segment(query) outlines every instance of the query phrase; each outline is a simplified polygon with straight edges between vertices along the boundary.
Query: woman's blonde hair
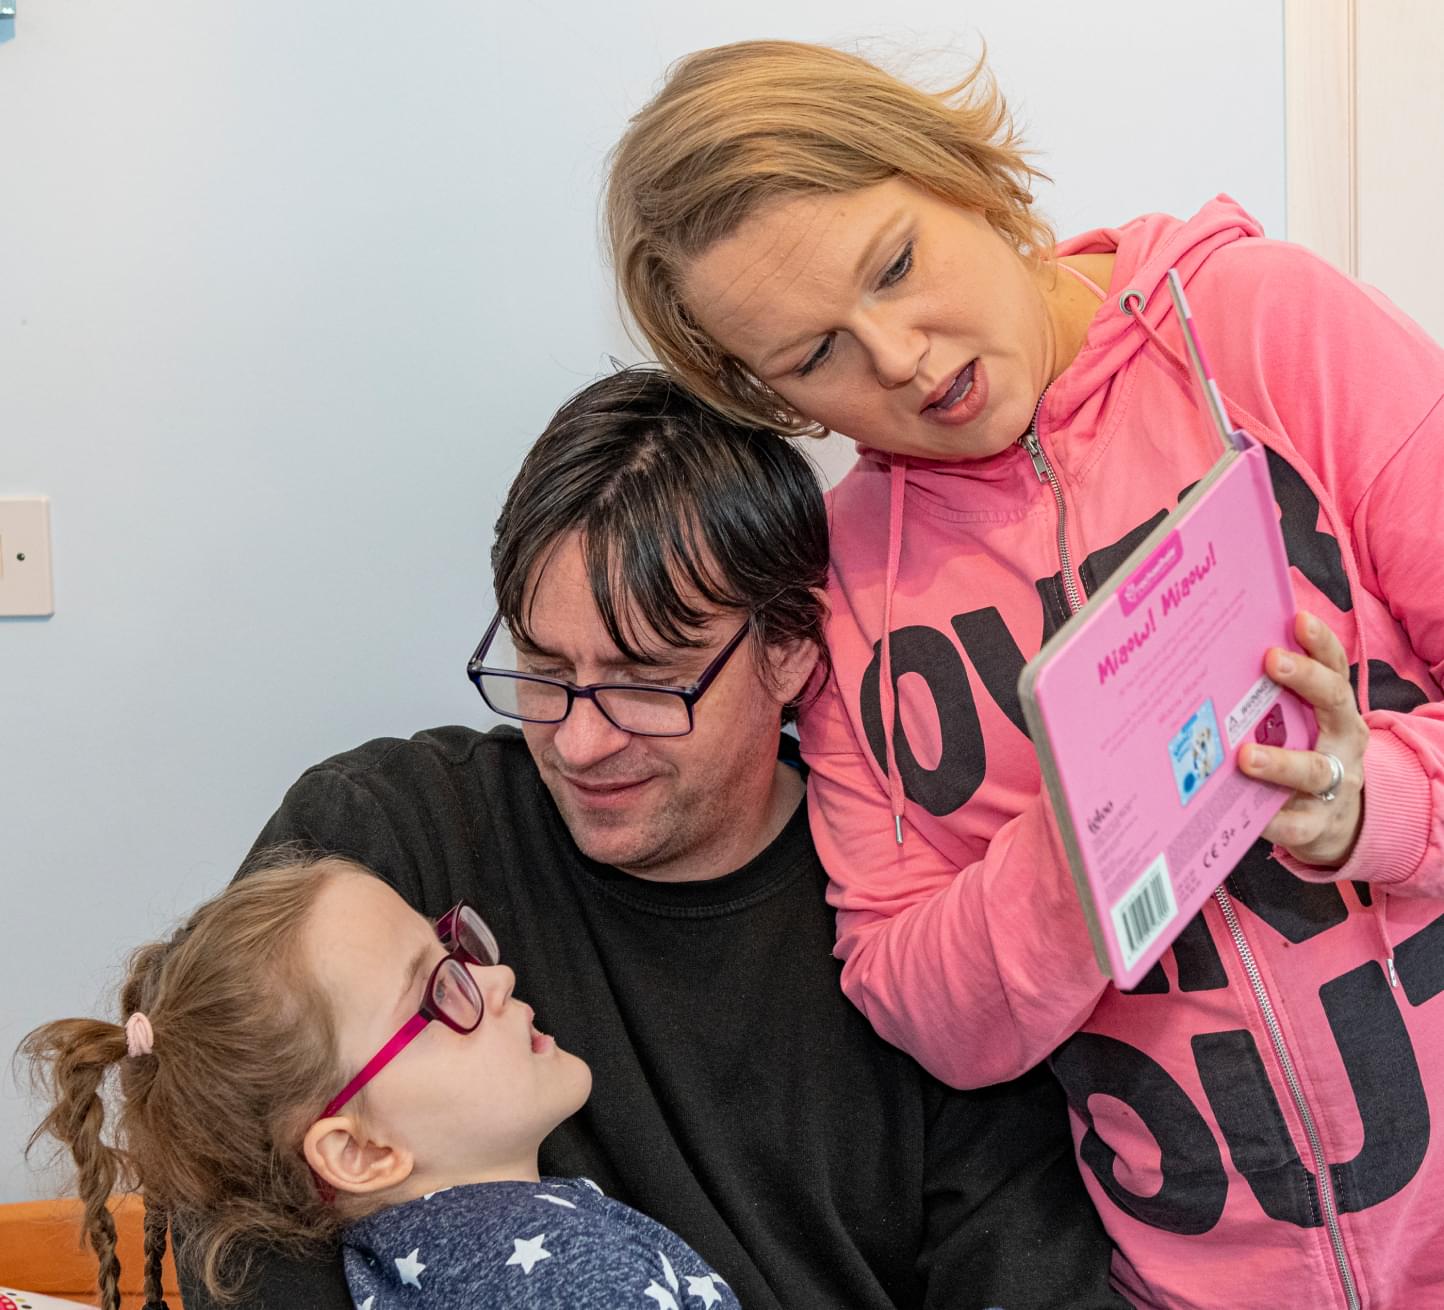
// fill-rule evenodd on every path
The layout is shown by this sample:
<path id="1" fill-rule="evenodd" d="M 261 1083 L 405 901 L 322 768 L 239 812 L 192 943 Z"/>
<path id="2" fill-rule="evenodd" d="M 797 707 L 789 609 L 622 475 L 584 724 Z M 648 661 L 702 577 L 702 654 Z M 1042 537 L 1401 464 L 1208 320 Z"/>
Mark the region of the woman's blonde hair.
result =
<path id="1" fill-rule="evenodd" d="M 683 284 L 688 264 L 769 201 L 808 192 L 843 193 L 900 177 L 944 200 L 980 212 L 1020 255 L 1035 260 L 1055 242 L 1049 226 L 1032 208 L 1034 181 L 1046 177 L 1025 159 L 1006 105 L 981 58 L 960 82 L 936 92 L 924 92 L 855 55 L 819 45 L 756 40 L 699 51 L 674 64 L 661 91 L 635 117 L 611 156 L 604 223 L 621 296 L 642 335 L 663 364 L 701 397 L 734 419 L 795 435 L 820 435 L 820 427 L 799 414 L 707 336 L 684 304 Z"/>
<path id="2" fill-rule="evenodd" d="M 355 1214 L 324 1201 L 300 1149 L 305 1130 L 343 1080 L 330 1005 L 300 960 L 298 940 L 326 879 L 341 871 L 367 872 L 346 861 L 285 851 L 202 906 L 169 938 L 134 952 L 120 994 L 120 1022 L 76 1018 L 46 1024 L 28 1035 L 20 1048 L 52 1105 L 29 1145 L 49 1134 L 70 1150 L 75 1163 L 87 1235 L 98 1259 L 102 1310 L 120 1307 L 116 1230 L 106 1202 L 117 1189 L 142 1191 L 145 1201 L 145 1289 L 148 1304 L 161 1305 L 161 1270 L 168 1218 L 185 1233 L 179 1257 L 220 1300 L 235 1293 L 247 1273 L 246 1248 L 255 1241 L 298 1254 L 324 1247 Z M 130 1055 L 124 1019 L 138 1011 L 148 1016 L 154 1053 Z M 114 1125 L 106 1142 L 104 1086 L 117 1066 L 119 1087 Z"/>

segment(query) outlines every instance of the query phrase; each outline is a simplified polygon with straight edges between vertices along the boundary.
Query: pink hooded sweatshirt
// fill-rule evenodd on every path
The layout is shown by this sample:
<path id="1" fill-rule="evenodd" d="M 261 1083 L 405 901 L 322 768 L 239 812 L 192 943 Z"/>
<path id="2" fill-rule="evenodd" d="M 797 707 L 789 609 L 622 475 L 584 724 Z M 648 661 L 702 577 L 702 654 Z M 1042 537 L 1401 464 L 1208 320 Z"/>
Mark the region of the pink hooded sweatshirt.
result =
<path id="1" fill-rule="evenodd" d="M 801 722 L 814 833 L 832 882 L 845 990 L 880 1032 L 950 1084 L 976 1087 L 1012 1077 L 1047 1057 L 1068 1095 L 1083 1177 L 1119 1248 L 1114 1274 L 1123 1292 L 1143 1305 L 1178 1307 L 1444 1306 L 1444 1136 L 1431 1130 L 1444 1105 L 1444 615 L 1438 478 L 1444 467 L 1444 352 L 1384 299 L 1297 247 L 1266 240 L 1248 214 L 1221 196 L 1188 222 L 1155 214 L 1063 243 L 1059 255 L 1117 251 L 1113 281 L 1076 359 L 1043 395 L 1029 443 L 976 463 L 900 459 L 867 451 L 832 495 L 831 678 Z M 1231 417 L 1266 445 L 1298 602 L 1333 627 L 1349 653 L 1369 732 L 1364 825 L 1349 864 L 1338 872 L 1303 868 L 1259 843 L 1138 988 L 1124 994 L 1100 976 L 1018 704 L 1018 671 L 1069 614 L 1068 589 L 1089 594 L 1218 456 L 1218 443 L 1195 400 L 1164 272 L 1179 268 Z M 896 717 L 884 711 L 882 633 L 888 631 Z M 1149 334 L 1119 302 L 1128 289 L 1141 293 Z"/>

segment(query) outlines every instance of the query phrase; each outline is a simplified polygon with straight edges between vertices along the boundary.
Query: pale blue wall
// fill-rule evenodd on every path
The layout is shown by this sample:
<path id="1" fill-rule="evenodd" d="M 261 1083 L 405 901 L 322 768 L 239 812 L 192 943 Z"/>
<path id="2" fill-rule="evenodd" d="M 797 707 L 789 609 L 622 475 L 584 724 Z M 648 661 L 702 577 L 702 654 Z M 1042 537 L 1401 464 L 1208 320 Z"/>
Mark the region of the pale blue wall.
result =
<path id="1" fill-rule="evenodd" d="M 1042 201 L 1062 232 L 1155 209 L 1186 211 L 1226 188 L 1282 233 L 1284 184 L 1281 4 L 1247 0 L 1192 2 L 741 0 L 709 7 L 658 0 L 502 5 L 483 0 L 413 3 L 22 0 L 16 39 L 0 48 L 0 494 L 42 492 L 53 497 L 56 615 L 48 621 L 0 621 L 0 1055 L 37 1021 L 107 1003 L 122 954 L 223 882 L 290 780 L 308 763 L 371 736 L 482 717 L 461 668 L 487 617 L 485 554 L 498 501 L 526 445 L 561 398 L 630 348 L 618 327 L 595 243 L 600 157 L 673 57 L 701 45 L 762 35 L 841 41 L 881 36 L 880 52 L 976 48 L 978 33 L 1057 186 Z M 0 1077 L 0 1201 L 47 1190 L 18 1163 L 33 1109 Z"/>

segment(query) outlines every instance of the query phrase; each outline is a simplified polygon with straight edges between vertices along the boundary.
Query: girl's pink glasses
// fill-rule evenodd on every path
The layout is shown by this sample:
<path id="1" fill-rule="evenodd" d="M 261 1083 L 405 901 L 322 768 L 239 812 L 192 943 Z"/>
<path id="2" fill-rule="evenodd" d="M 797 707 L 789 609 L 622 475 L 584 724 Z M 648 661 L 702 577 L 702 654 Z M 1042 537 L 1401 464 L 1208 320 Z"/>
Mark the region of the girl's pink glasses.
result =
<path id="1" fill-rule="evenodd" d="M 466 965 L 491 966 L 500 962 L 496 939 L 474 906 L 462 901 L 436 922 L 436 933 L 448 952 L 431 973 L 419 1012 L 407 1021 L 325 1108 L 319 1118 L 328 1118 L 340 1110 L 432 1021 L 440 1021 L 462 1035 L 471 1033 L 481 1024 L 485 1008 L 482 994 Z"/>

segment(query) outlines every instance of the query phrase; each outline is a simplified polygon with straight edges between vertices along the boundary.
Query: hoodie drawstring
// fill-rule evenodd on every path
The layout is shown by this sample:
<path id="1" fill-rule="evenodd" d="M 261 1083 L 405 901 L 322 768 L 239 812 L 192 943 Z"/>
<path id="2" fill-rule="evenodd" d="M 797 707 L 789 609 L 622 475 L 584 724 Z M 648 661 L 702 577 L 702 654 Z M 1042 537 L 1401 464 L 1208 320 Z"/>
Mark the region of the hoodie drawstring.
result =
<path id="1" fill-rule="evenodd" d="M 1150 341 L 1181 375 L 1191 380 L 1191 371 L 1186 362 L 1172 351 L 1145 319 L 1142 312 L 1146 298 L 1143 292 L 1135 288 L 1129 288 L 1120 295 L 1118 304 L 1122 312 L 1134 320 Z M 1387 910 L 1387 894 L 1383 887 L 1375 886 L 1371 888 L 1373 916 L 1382 945 L 1386 972 L 1391 988 L 1399 987 L 1394 950 L 1388 929 Z M 1367 690 L 1364 684 L 1368 661 L 1361 657 L 1359 663 L 1361 685 L 1359 691 L 1361 705 L 1368 705 Z"/>
<path id="2" fill-rule="evenodd" d="M 897 714 L 897 696 L 892 674 L 891 646 L 893 596 L 900 568 L 907 467 L 904 457 L 892 455 L 890 471 L 889 534 L 881 649 L 881 680 L 885 759 L 896 843 L 900 848 L 903 843 L 902 818 L 905 798 L 896 760 L 894 724 Z"/>
<path id="3" fill-rule="evenodd" d="M 1188 363 L 1170 348 L 1143 315 L 1146 298 L 1144 293 L 1136 288 L 1129 288 L 1120 295 L 1118 304 L 1122 312 L 1133 319 L 1149 340 L 1184 379 L 1191 383 L 1193 379 L 1192 371 Z"/>
<path id="4" fill-rule="evenodd" d="M 895 840 L 900 848 L 903 844 L 903 814 L 906 798 L 896 761 L 895 728 L 898 700 L 892 674 L 891 646 L 893 599 L 900 568 L 907 469 L 906 458 L 893 453 L 890 459 L 889 532 L 881 644 L 880 692 L 885 746 L 885 763 Z M 1091 280 L 1070 266 L 1060 263 L 1059 267 L 1083 283 L 1101 299 L 1107 294 Z"/>
<path id="5" fill-rule="evenodd" d="M 1375 921 L 1383 944 L 1386 971 L 1391 988 L 1398 988 L 1399 982 L 1395 964 L 1394 949 L 1388 932 L 1387 913 L 1387 892 L 1382 886 L 1374 885 L 1370 887 Z"/>

